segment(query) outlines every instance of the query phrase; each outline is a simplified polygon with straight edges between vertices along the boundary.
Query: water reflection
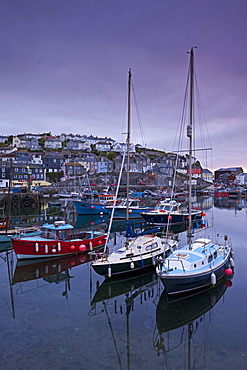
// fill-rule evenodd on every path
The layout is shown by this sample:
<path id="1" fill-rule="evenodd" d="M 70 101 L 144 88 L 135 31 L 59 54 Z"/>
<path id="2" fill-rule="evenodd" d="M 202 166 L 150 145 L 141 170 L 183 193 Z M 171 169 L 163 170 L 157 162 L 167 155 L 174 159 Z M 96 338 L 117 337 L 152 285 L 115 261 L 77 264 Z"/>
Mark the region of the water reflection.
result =
<path id="1" fill-rule="evenodd" d="M 115 312 L 119 311 L 123 311 L 123 302 L 130 304 L 130 302 L 134 310 L 134 301 L 139 295 L 141 299 L 141 303 L 151 297 L 154 297 L 154 287 L 157 282 L 157 277 L 153 271 L 140 274 L 131 278 L 115 280 L 107 278 L 102 283 L 97 289 L 91 302 L 91 314 L 97 313 L 98 306 L 101 302 L 105 306 L 110 300 L 120 296 L 124 295 L 122 303 L 117 302 L 117 300 L 114 301 Z M 98 310 L 101 311 L 102 307 Z"/>
<path id="2" fill-rule="evenodd" d="M 148 309 L 148 304 L 153 305 L 153 302 L 157 296 L 157 276 L 153 273 L 144 273 L 129 279 L 112 281 L 112 279 L 105 279 L 101 285 L 97 289 L 91 301 L 91 307 L 88 315 L 92 316 L 105 315 L 111 335 L 113 345 L 118 364 L 114 363 L 114 368 L 125 369 L 136 368 L 136 365 L 132 365 L 136 355 L 136 346 L 134 343 L 137 334 L 135 326 L 135 323 L 139 321 L 134 315 L 135 313 L 140 314 L 140 308 L 143 307 Z M 124 329 L 119 332 L 120 321 L 117 319 L 124 319 Z"/>
<path id="3" fill-rule="evenodd" d="M 73 260 L 74 256 L 69 256 L 65 264 L 57 259 L 53 261 L 36 261 L 24 267 L 17 263 L 14 252 L 3 249 L 0 255 L 0 290 L 2 346 L 1 361 L 2 368 L 9 369 L 31 367 L 49 368 L 84 369 L 104 368 L 111 369 L 188 369 L 188 348 L 191 352 L 190 367 L 212 369 L 218 367 L 246 369 L 246 294 L 246 210 L 238 211 L 238 221 L 235 217 L 234 208 L 226 209 L 216 208 L 214 212 L 218 231 L 222 233 L 227 231 L 233 239 L 236 265 L 233 289 L 227 289 L 223 282 L 211 290 L 178 302 L 167 301 L 162 286 L 152 273 L 123 281 L 107 281 L 90 270 L 90 262 Z M 49 218 L 44 219 L 43 210 L 40 215 L 28 218 L 24 215 L 21 221 L 36 224 L 36 220 L 50 222 Z M 64 219 L 60 208 L 55 210 L 49 209 L 51 221 Z M 115 223 L 115 229 L 125 231 L 125 223 Z M 104 223 L 92 225 L 87 226 L 101 228 Z M 70 214 L 74 216 L 72 206 Z M 135 224 L 138 228 L 143 225 Z"/>
<path id="4" fill-rule="evenodd" d="M 236 211 L 239 211 L 244 208 L 247 208 L 247 199 L 237 199 L 225 197 L 217 197 L 219 198 L 214 198 L 214 206 L 217 208 L 221 208 L 232 209 Z"/>
<path id="5" fill-rule="evenodd" d="M 213 328 L 213 320 L 216 319 L 216 313 L 220 310 L 220 306 L 224 303 L 223 297 L 227 288 L 232 285 L 232 281 L 226 278 L 224 278 L 215 286 L 205 291 L 189 296 L 188 295 L 178 300 L 170 300 L 164 290 L 158 303 L 156 313 L 156 319 L 157 331 L 154 340 L 154 346 L 158 355 L 163 355 L 167 362 L 170 356 L 176 359 L 176 366 L 188 369 L 195 368 L 210 368 L 210 353 L 212 341 L 208 336 Z M 204 356 L 201 356 L 203 350 Z"/>
<path id="6" fill-rule="evenodd" d="M 14 273 L 12 279 L 12 285 L 17 283 L 29 281 L 37 279 L 42 279 L 50 283 L 58 283 L 66 279 L 66 280 L 71 278 L 69 271 L 74 267 L 91 261 L 93 257 L 87 253 L 81 253 L 77 255 L 71 255 L 63 257 L 41 259 L 31 260 L 21 260 L 17 261 Z"/>

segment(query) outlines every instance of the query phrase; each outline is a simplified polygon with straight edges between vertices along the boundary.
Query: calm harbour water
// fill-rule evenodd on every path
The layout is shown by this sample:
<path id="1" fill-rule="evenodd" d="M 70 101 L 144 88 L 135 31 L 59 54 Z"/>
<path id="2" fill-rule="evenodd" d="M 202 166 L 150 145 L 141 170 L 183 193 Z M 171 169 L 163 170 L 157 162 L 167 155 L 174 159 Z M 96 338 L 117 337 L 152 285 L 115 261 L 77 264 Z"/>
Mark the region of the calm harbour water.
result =
<path id="1" fill-rule="evenodd" d="M 103 284 L 104 279 L 94 272 L 85 256 L 70 257 L 50 262 L 31 264 L 24 267 L 16 263 L 14 253 L 2 252 L 0 260 L 0 299 L 1 315 L 0 320 L 1 350 L 0 361 L 2 369 L 113 369 L 232 369 L 247 369 L 247 286 L 246 282 L 247 250 L 247 209 L 239 205 L 238 209 L 214 207 L 214 222 L 217 232 L 231 236 L 235 257 L 235 271 L 233 279 L 221 283 L 214 288 L 195 297 L 178 302 L 168 302 L 162 293 L 163 287 L 152 273 L 126 281 Z"/>

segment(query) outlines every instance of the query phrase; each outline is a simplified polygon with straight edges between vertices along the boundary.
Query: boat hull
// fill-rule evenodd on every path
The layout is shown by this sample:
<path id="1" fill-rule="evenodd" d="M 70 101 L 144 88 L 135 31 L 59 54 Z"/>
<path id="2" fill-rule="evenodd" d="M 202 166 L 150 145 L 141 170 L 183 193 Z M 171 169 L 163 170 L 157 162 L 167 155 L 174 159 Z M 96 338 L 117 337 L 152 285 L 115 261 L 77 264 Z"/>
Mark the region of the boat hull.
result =
<path id="1" fill-rule="evenodd" d="M 14 249 L 18 259 L 40 258 L 55 257 L 63 256 L 73 254 L 81 253 L 93 250 L 100 248 L 105 244 L 106 238 L 106 234 L 103 234 L 96 237 L 89 239 L 62 240 L 50 239 L 46 239 L 38 236 L 36 237 L 28 237 L 16 238 L 12 239 L 12 245 Z"/>
<path id="2" fill-rule="evenodd" d="M 165 273 L 160 275 L 160 277 L 165 288 L 166 292 L 169 296 L 173 296 L 191 292 L 203 289 L 209 286 L 213 286 L 211 278 L 212 273 L 214 273 L 216 277 L 216 281 L 220 280 L 225 274 L 225 269 L 229 268 L 230 264 L 230 251 L 228 255 L 225 259 L 219 266 L 211 269 L 210 268 L 203 272 L 194 273 L 193 275 L 189 273 L 180 274 L 179 276 L 170 275 Z"/>
<path id="3" fill-rule="evenodd" d="M 98 203 L 97 204 L 84 202 L 82 201 L 74 201 L 74 206 L 75 204 L 76 210 L 78 215 L 96 215 L 105 214 L 109 213 L 106 208 L 105 205 Z"/>
<path id="4" fill-rule="evenodd" d="M 135 273 L 135 272 L 140 270 L 144 270 L 148 268 L 154 268 L 153 265 L 153 256 L 144 259 L 140 259 L 135 261 L 129 260 L 125 262 L 116 263 L 112 264 L 109 262 L 103 263 L 93 264 L 93 267 L 96 273 L 103 276 L 108 276 L 116 275 Z M 163 251 L 156 255 L 154 257 L 158 257 L 163 255 Z M 133 264 L 131 268 L 131 263 L 135 264 L 134 265 Z M 110 275 L 109 274 L 109 267 L 110 269 Z"/>
<path id="5" fill-rule="evenodd" d="M 162 224 L 162 225 L 170 223 L 168 224 L 172 225 L 177 224 L 187 223 L 189 222 L 188 218 L 188 214 L 178 214 L 170 216 L 173 217 L 170 219 L 167 218 L 171 215 L 168 214 L 170 213 L 162 214 L 157 214 L 153 213 L 153 215 L 150 211 L 150 213 L 141 213 L 141 215 L 144 219 L 146 221 L 151 222 L 157 225 Z M 202 216 L 202 212 L 199 212 L 195 214 L 192 214 L 191 218 L 193 222 L 194 221 L 201 220 Z"/>
<path id="6" fill-rule="evenodd" d="M 93 269 L 100 275 L 110 277 L 114 275 L 134 274 L 138 271 L 150 269 L 154 269 L 155 262 L 155 258 L 163 256 L 167 257 L 171 252 L 170 248 L 168 248 L 165 251 L 164 248 L 158 248 L 157 250 L 152 252 L 145 256 L 146 255 L 132 257 L 118 262 L 112 262 L 111 260 L 103 259 L 95 261 L 92 265 Z"/>
<path id="7" fill-rule="evenodd" d="M 138 219 L 138 218 L 142 219 L 142 217 L 141 213 L 148 210 L 150 208 L 145 207 L 139 208 L 134 208 L 130 207 L 129 210 L 129 216 L 128 214 L 129 219 Z M 126 221 L 126 207 L 124 207 L 116 206 L 114 210 L 114 214 L 113 218 L 116 219 L 125 219 Z M 106 207 L 106 208 L 110 215 L 112 212 L 113 207 Z"/>

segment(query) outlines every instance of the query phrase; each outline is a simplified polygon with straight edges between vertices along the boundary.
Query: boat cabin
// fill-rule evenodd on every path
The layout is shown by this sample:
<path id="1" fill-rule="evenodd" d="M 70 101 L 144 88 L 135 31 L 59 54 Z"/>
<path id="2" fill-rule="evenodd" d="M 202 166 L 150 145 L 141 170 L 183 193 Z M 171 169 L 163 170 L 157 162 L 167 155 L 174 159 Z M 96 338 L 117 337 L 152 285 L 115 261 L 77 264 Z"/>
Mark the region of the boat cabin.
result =
<path id="1" fill-rule="evenodd" d="M 64 223 L 66 222 L 64 221 L 57 221 L 53 223 L 55 224 L 44 224 L 41 229 L 41 231 L 44 237 L 50 239 L 56 239 L 63 240 L 68 239 L 69 231 L 74 228 L 72 225 Z"/>

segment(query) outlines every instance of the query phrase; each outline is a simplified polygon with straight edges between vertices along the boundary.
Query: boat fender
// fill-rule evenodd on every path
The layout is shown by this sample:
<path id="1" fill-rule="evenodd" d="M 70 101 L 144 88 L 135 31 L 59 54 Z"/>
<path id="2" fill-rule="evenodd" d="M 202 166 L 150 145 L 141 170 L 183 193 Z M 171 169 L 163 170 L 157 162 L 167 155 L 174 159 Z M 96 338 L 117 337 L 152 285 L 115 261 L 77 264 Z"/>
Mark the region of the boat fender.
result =
<path id="1" fill-rule="evenodd" d="M 110 279 L 111 275 L 111 268 L 112 267 L 108 266 L 108 276 Z"/>
<path id="2" fill-rule="evenodd" d="M 216 276 L 212 271 L 211 276 L 211 284 L 214 285 L 216 284 Z"/>
<path id="3" fill-rule="evenodd" d="M 72 246 L 71 244 L 70 249 L 74 251 L 75 250 L 75 246 L 73 244 Z"/>
<path id="4" fill-rule="evenodd" d="M 82 252 L 86 251 L 86 246 L 83 244 L 82 243 L 79 247 L 79 250 Z"/>
<path id="5" fill-rule="evenodd" d="M 233 258 L 230 258 L 230 266 L 233 267 L 234 267 L 235 263 Z"/>
<path id="6" fill-rule="evenodd" d="M 92 252 L 93 248 L 92 242 L 89 242 L 89 248 Z M 99 244 L 99 243 L 98 242 L 98 244 Z"/>
<path id="7" fill-rule="evenodd" d="M 161 271 L 157 265 L 156 270 L 156 274 L 159 275 L 160 275 Z"/>
<path id="8" fill-rule="evenodd" d="M 56 249 L 54 248 L 52 248 L 52 253 L 56 253 Z"/>
<path id="9" fill-rule="evenodd" d="M 134 264 L 133 260 L 130 264 L 130 268 L 133 269 L 134 269 L 135 265 L 134 267 Z"/>
<path id="10" fill-rule="evenodd" d="M 234 260 L 234 251 L 232 250 L 231 250 L 230 255 Z"/>
<path id="11" fill-rule="evenodd" d="M 61 249 L 61 244 L 62 243 L 58 242 L 58 250 L 60 253 Z"/>
<path id="12" fill-rule="evenodd" d="M 144 260 L 142 258 L 141 262 L 141 266 L 143 269 L 144 265 Z"/>
<path id="13" fill-rule="evenodd" d="M 224 270 L 224 273 L 229 276 L 233 274 L 233 272 L 231 268 L 228 268 Z"/>
<path id="14" fill-rule="evenodd" d="M 37 242 L 35 245 L 35 251 L 38 252 L 39 250 L 39 246 Z"/>
<path id="15" fill-rule="evenodd" d="M 152 265 L 155 266 L 156 264 L 156 262 L 155 257 L 152 257 Z"/>
<path id="16" fill-rule="evenodd" d="M 47 255 L 48 251 L 48 245 L 46 243 L 45 248 L 45 252 Z"/>

